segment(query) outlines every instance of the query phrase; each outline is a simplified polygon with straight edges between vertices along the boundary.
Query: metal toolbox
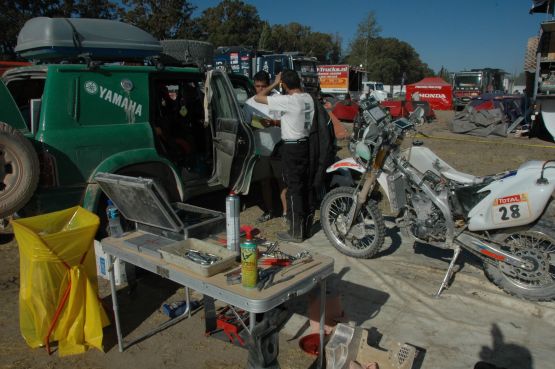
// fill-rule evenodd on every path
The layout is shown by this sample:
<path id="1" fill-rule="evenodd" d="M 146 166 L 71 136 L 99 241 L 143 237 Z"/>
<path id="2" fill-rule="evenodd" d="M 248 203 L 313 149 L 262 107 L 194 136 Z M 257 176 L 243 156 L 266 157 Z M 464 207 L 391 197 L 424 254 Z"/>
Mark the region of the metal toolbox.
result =
<path id="1" fill-rule="evenodd" d="M 152 178 L 133 177 L 107 173 L 98 173 L 95 178 L 101 188 L 117 207 L 126 219 L 135 222 L 137 230 L 177 241 L 192 238 L 202 239 L 211 234 L 216 234 L 225 230 L 225 214 L 220 212 L 182 203 L 171 203 L 167 201 L 164 193 Z"/>
<path id="2" fill-rule="evenodd" d="M 160 248 L 159 251 L 163 259 L 169 263 L 183 267 L 197 274 L 207 277 L 214 275 L 233 266 L 237 257 L 236 253 L 228 250 L 224 247 L 193 238 L 188 239 Z M 189 250 L 193 250 L 215 256 L 220 259 L 209 265 L 202 265 L 190 259 L 185 255 Z"/>

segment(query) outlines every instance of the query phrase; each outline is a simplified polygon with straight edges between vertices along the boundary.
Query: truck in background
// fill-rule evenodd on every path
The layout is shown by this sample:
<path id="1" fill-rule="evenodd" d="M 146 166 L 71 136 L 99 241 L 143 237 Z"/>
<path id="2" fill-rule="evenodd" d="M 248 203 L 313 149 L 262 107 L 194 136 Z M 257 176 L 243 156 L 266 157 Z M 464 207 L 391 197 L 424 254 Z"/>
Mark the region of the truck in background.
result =
<path id="1" fill-rule="evenodd" d="M 500 92 L 504 90 L 503 81 L 506 72 L 500 69 L 490 68 L 485 68 L 481 69 L 472 69 L 469 71 L 462 71 L 453 74 L 453 89 L 454 105 L 456 110 L 460 110 L 464 108 L 472 98 L 488 92 L 492 93 L 496 92 Z"/>
<path id="2" fill-rule="evenodd" d="M 304 88 L 308 92 L 316 92 L 319 87 L 319 83 L 317 71 L 317 59 L 314 57 L 308 57 L 299 52 L 294 52 L 274 53 L 269 51 L 257 50 L 244 47 L 219 47 L 215 50 L 214 63 L 214 68 L 227 70 L 233 73 L 244 75 L 252 79 L 257 72 L 263 70 L 269 73 L 272 81 L 283 69 L 289 69 L 294 70 L 300 75 Z"/>
<path id="3" fill-rule="evenodd" d="M 531 117 L 532 122 L 530 136 L 544 136 L 546 132 L 555 140 L 555 20 L 541 22 L 539 39 L 536 43 L 528 41 L 528 49 L 533 48 L 537 42 L 535 66 L 525 66 L 527 79 L 526 86 L 527 94 L 531 101 L 532 110 Z M 534 50 L 528 50 L 527 54 L 532 54 Z"/>
<path id="4" fill-rule="evenodd" d="M 368 87 L 369 95 L 374 97 L 377 101 L 381 102 L 385 101 L 388 97 L 388 95 L 384 88 L 384 84 L 381 82 L 369 81 L 365 81 L 367 82 L 363 82 L 363 89 L 364 91 L 364 87 Z"/>
<path id="5" fill-rule="evenodd" d="M 320 81 L 320 86 L 323 93 L 335 95 L 342 99 L 348 93 L 353 100 L 358 100 L 366 86 L 371 95 L 379 101 L 384 101 L 388 96 L 385 90 L 382 82 L 368 81 L 367 71 L 360 68 L 344 64 L 340 65 L 318 65 L 318 74 Z"/>

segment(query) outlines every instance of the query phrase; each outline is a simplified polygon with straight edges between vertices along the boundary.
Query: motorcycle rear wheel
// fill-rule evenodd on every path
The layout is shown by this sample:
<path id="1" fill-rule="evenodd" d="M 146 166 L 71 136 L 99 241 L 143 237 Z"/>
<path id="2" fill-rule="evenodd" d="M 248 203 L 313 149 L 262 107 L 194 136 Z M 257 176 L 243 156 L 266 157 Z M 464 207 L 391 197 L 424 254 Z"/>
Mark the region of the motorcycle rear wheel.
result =
<path id="1" fill-rule="evenodd" d="M 512 266 L 499 261 L 494 264 L 484 263 L 484 270 L 488 278 L 495 284 L 509 294 L 525 299 L 535 301 L 549 301 L 555 299 L 555 224 L 548 220 L 540 220 L 535 225 L 510 232 L 505 232 L 495 235 L 494 239 L 504 245 L 503 249 L 524 259 L 531 262 L 534 266 L 533 270 L 526 270 Z"/>
<path id="2" fill-rule="evenodd" d="M 351 187 L 339 187 L 326 194 L 321 205 L 320 221 L 325 234 L 328 239 L 337 250 L 346 255 L 358 258 L 370 258 L 378 252 L 384 243 L 385 231 L 385 225 L 382 214 L 379 210 L 376 202 L 372 200 L 368 200 L 361 209 L 350 230 L 346 235 L 340 230 L 345 224 L 345 220 L 350 209 L 353 204 L 353 197 L 355 189 Z"/>

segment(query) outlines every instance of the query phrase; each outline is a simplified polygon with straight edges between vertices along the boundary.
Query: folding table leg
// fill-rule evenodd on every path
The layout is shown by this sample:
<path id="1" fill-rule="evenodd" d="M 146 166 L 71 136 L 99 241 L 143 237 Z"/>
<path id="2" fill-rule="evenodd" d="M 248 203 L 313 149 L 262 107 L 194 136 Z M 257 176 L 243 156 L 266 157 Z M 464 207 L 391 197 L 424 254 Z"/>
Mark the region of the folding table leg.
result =
<path id="1" fill-rule="evenodd" d="M 123 352 L 124 348 L 119 316 L 119 307 L 117 297 L 116 285 L 115 281 L 114 260 L 115 260 L 114 256 L 108 254 L 108 267 L 110 283 L 112 299 L 113 309 L 116 327 L 116 331 L 117 335 L 119 352 Z"/>
<path id="2" fill-rule="evenodd" d="M 323 365 L 324 349 L 324 340 L 325 316 L 326 294 L 326 279 L 323 279 L 320 283 L 320 328 L 319 326 L 320 341 L 318 359 L 318 364 L 317 368 L 322 369 Z"/>

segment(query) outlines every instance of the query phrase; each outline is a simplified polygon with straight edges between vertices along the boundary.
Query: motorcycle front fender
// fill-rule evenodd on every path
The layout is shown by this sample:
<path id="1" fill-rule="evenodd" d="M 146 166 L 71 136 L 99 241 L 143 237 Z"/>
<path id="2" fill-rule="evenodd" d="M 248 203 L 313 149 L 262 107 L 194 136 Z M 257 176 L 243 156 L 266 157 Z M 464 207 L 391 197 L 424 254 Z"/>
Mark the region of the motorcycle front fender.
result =
<path id="1" fill-rule="evenodd" d="M 354 170 L 360 173 L 365 173 L 366 169 L 362 166 L 357 163 L 354 158 L 350 157 L 349 158 L 343 159 L 336 162 L 327 168 L 325 172 L 330 173 L 340 170 Z"/>

